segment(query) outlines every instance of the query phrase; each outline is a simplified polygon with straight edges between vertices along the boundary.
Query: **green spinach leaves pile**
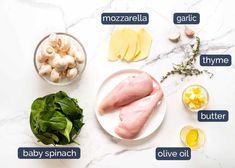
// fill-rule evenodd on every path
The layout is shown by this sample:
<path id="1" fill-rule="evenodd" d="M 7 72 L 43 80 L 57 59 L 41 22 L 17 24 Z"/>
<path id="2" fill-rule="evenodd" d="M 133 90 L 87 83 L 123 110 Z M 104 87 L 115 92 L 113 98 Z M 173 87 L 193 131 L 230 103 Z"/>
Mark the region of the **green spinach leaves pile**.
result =
<path id="1" fill-rule="evenodd" d="M 32 131 L 37 138 L 43 143 L 47 145 L 50 144 L 56 145 L 57 144 L 62 145 L 69 144 L 75 142 L 73 139 L 75 135 L 79 134 L 81 129 L 84 124 L 82 120 L 83 120 L 83 110 L 79 106 L 77 100 L 68 96 L 65 92 L 59 91 L 58 93 L 52 94 L 47 95 L 44 97 L 37 98 L 32 104 L 31 108 L 30 123 Z"/>

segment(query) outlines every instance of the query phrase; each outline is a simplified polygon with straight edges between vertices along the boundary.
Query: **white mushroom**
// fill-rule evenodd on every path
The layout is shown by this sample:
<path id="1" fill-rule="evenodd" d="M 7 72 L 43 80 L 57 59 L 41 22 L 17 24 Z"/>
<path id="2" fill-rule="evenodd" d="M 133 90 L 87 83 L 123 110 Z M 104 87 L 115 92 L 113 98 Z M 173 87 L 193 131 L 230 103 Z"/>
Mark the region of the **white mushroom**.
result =
<path id="1" fill-rule="evenodd" d="M 67 72 L 67 75 L 66 76 L 70 79 L 71 79 L 75 78 L 78 73 L 78 72 L 77 68 L 71 68 L 73 69 L 69 69 Z"/>
<path id="2" fill-rule="evenodd" d="M 72 46 L 71 47 L 68 53 L 68 54 L 74 57 L 76 62 L 79 64 L 83 63 L 84 62 L 84 58 L 83 54 Z"/>
<path id="3" fill-rule="evenodd" d="M 46 40 L 46 44 L 41 47 L 40 48 L 40 55 L 38 54 L 36 58 L 41 65 L 39 69 L 39 74 L 42 75 L 47 75 L 49 76 L 51 81 L 54 82 L 60 82 L 60 80 L 64 78 L 73 79 L 79 74 L 78 64 L 79 64 L 83 63 L 85 58 L 84 57 L 83 53 L 79 51 L 77 47 L 70 41 L 71 38 L 64 35 L 53 33 L 51 34 L 50 34 L 47 41 Z"/>
<path id="4" fill-rule="evenodd" d="M 43 56 L 46 60 L 53 59 L 54 58 L 55 52 L 54 48 L 49 45 L 45 45 L 42 49 L 41 52 L 42 58 Z"/>
<path id="5" fill-rule="evenodd" d="M 84 55 L 79 51 L 78 51 L 75 58 L 78 63 L 81 64 L 84 62 Z"/>
<path id="6" fill-rule="evenodd" d="M 67 38 L 63 37 L 58 37 L 57 43 L 59 52 L 62 54 L 64 54 L 68 52 L 71 46 L 70 42 Z"/>
<path id="7" fill-rule="evenodd" d="M 68 52 L 68 55 L 70 55 L 74 57 L 75 58 L 76 58 L 78 50 L 77 49 L 75 46 L 71 46 Z"/>
<path id="8" fill-rule="evenodd" d="M 61 77 L 60 78 L 60 73 L 54 69 L 52 69 L 51 73 L 50 78 L 52 82 L 59 82 L 59 81 Z"/>
<path id="9" fill-rule="evenodd" d="M 37 56 L 37 60 L 39 63 L 43 63 L 47 61 L 47 57 L 45 57 L 45 56 L 40 54 L 40 55 Z"/>
<path id="10" fill-rule="evenodd" d="M 54 33 L 53 33 L 49 35 L 48 40 L 50 45 L 55 48 L 57 44 L 57 35 Z"/>
<path id="11" fill-rule="evenodd" d="M 61 57 L 61 58 L 56 59 L 54 63 L 55 67 L 56 70 L 60 72 L 62 72 L 66 70 L 68 66 L 68 64 L 65 59 Z"/>
<path id="12" fill-rule="evenodd" d="M 44 64 L 40 66 L 42 67 L 39 68 L 39 74 L 43 76 L 46 75 L 50 74 L 52 70 L 52 67 L 48 64 Z"/>
<path id="13" fill-rule="evenodd" d="M 75 58 L 70 55 L 66 55 L 62 58 L 67 62 L 69 68 L 74 68 L 76 65 Z"/>
<path id="14" fill-rule="evenodd" d="M 50 64 L 54 69 L 56 62 L 56 60 L 60 59 L 62 57 L 58 54 L 55 54 L 54 58 L 49 60 L 48 59 L 48 64 Z"/>

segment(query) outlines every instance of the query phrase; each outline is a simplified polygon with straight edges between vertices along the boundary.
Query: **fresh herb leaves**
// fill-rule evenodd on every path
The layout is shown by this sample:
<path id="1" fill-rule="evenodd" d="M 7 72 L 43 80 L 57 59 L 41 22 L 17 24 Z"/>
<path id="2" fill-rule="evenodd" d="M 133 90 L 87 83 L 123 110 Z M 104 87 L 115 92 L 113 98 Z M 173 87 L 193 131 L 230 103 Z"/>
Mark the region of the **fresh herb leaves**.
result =
<path id="1" fill-rule="evenodd" d="M 83 110 L 79 106 L 76 99 L 70 97 L 64 92 L 60 91 L 54 94 L 50 94 L 44 97 L 37 98 L 32 104 L 31 109 L 30 123 L 32 131 L 37 138 L 43 143 L 48 145 L 49 144 L 54 144 L 52 145 L 61 144 L 63 145 L 75 142 L 73 139 L 75 135 L 79 134 L 81 129 L 84 124 L 82 120 L 83 120 Z"/>
<path id="2" fill-rule="evenodd" d="M 166 73 L 167 74 L 163 76 L 160 82 L 162 83 L 164 81 L 170 76 L 175 74 L 187 76 L 199 75 L 205 73 L 210 75 L 210 78 L 214 77 L 212 76 L 214 75 L 210 72 L 206 70 L 200 70 L 196 68 L 195 69 L 196 58 L 198 57 L 200 50 L 200 38 L 198 37 L 196 37 L 196 41 L 194 45 L 191 45 L 193 55 L 188 58 L 185 59 L 182 63 L 174 65 L 172 70 Z"/>

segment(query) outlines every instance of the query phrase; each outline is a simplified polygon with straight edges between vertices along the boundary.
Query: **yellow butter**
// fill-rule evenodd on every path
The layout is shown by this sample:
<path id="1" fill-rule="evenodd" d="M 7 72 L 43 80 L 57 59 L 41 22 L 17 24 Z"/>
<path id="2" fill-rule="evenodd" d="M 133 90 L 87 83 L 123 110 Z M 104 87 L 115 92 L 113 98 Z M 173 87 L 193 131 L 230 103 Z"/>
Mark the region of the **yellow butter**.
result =
<path id="1" fill-rule="evenodd" d="M 192 86 L 188 88 L 184 91 L 183 96 L 183 102 L 191 109 L 196 109 L 200 108 L 206 104 L 207 102 L 207 98 L 204 94 L 201 87 L 199 86 Z"/>

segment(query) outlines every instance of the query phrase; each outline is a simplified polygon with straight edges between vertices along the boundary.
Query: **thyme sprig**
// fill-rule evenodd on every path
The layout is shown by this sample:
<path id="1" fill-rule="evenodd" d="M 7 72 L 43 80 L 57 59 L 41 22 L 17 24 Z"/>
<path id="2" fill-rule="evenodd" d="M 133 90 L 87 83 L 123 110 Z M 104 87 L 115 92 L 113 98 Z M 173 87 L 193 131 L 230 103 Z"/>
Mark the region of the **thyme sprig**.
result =
<path id="1" fill-rule="evenodd" d="M 162 83 L 164 81 L 170 76 L 175 74 L 187 76 L 199 75 L 205 73 L 211 76 L 209 77 L 212 78 L 213 76 L 213 74 L 207 70 L 200 70 L 195 67 L 196 60 L 200 52 L 200 38 L 198 37 L 196 37 L 196 41 L 194 45 L 191 45 L 192 51 L 192 56 L 191 56 L 188 58 L 187 58 L 179 64 L 176 64 L 174 65 L 172 70 L 166 73 L 167 74 L 163 76 L 160 82 Z"/>

